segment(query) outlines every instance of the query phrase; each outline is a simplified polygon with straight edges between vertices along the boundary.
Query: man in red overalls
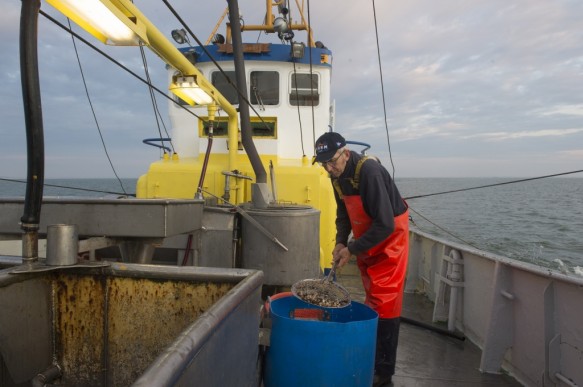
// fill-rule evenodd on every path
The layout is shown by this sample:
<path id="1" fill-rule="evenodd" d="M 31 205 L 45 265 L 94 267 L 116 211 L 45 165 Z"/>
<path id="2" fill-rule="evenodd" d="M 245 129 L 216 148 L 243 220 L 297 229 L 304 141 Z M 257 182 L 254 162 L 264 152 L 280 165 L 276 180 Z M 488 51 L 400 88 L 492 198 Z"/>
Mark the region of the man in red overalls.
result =
<path id="1" fill-rule="evenodd" d="M 390 385 L 395 369 L 396 356 L 403 291 L 408 255 L 408 208 L 389 173 L 376 158 L 368 158 L 348 149 L 344 138 L 336 132 L 327 132 L 316 141 L 316 161 L 322 165 L 330 175 L 334 187 L 337 206 L 336 233 L 336 245 L 333 251 L 333 259 L 338 262 L 338 267 L 345 265 L 352 255 L 356 255 L 366 295 L 365 303 L 374 309 L 379 315 L 376 346 L 374 386 L 383 386 Z M 351 230 L 354 240 L 348 243 Z"/>

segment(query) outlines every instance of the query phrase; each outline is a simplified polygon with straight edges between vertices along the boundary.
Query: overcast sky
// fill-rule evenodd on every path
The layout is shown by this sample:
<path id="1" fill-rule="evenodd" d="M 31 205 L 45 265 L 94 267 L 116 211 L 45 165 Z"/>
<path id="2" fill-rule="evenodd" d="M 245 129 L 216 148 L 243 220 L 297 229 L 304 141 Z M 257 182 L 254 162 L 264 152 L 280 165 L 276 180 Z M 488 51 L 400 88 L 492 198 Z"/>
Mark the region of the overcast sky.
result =
<path id="1" fill-rule="evenodd" d="M 397 175 L 403 177 L 529 177 L 583 169 L 583 0 L 489 0 L 459 1 L 447 0 L 375 1 L 388 127 L 393 160 Z M 316 38 L 333 51 L 333 95 L 336 107 L 336 127 L 347 139 L 375 144 L 370 151 L 389 163 L 372 1 L 311 0 L 310 15 Z M 45 137 L 46 177 L 115 177 L 106 158 L 86 97 L 70 36 L 40 15 L 39 20 L 39 55 Z M 137 177 L 146 172 L 149 164 L 160 156 L 156 149 L 142 144 L 144 138 L 158 136 L 148 90 L 144 85 L 78 42 L 79 53 L 92 100 L 109 154 L 120 177 Z M 22 178 L 26 177 L 26 144 L 20 83 L 18 43 L 21 1 L 4 0 L 0 17 L 0 99 L 0 178 Z M 169 0 L 201 41 L 205 41 L 226 6 L 226 1 L 200 1 L 202 8 L 193 8 L 193 0 Z M 160 0 L 134 0 L 136 4 L 165 34 L 180 26 Z M 106 47 L 90 39 L 139 74 L 144 74 L 139 48 Z M 150 74 L 158 88 L 166 90 L 166 71 L 161 60 L 147 52 Z M 246 24 L 259 24 L 263 16 L 250 12 L 264 5 L 264 0 L 240 0 L 241 13 Z M 41 9 L 66 23 L 44 0 Z M 171 124 L 165 114 L 166 100 L 157 97 L 166 125 Z M 256 33 L 247 33 L 243 40 L 256 40 Z"/>

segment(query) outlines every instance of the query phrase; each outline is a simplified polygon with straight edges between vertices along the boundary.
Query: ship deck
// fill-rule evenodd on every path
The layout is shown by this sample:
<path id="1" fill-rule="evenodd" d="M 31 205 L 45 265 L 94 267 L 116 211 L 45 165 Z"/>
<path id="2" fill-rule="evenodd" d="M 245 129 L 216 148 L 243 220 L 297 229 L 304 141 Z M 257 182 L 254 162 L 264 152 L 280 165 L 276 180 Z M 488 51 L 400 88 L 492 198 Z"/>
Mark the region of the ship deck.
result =
<path id="1" fill-rule="evenodd" d="M 467 386 L 521 386 L 521 384 L 509 375 L 501 374 L 486 374 L 479 371 L 481 351 L 478 347 L 468 340 L 462 340 L 438 332 L 445 330 L 443 325 L 432 324 L 433 303 L 421 294 L 405 294 L 402 316 L 407 318 L 410 322 L 402 321 L 400 327 L 399 344 L 397 354 L 396 372 L 393 378 L 393 385 L 406 387 Z M 351 262 L 337 273 L 337 281 L 350 291 L 353 300 L 364 302 L 364 292 L 356 264 Z M 411 322 L 418 322 L 437 328 L 437 332 Z"/>

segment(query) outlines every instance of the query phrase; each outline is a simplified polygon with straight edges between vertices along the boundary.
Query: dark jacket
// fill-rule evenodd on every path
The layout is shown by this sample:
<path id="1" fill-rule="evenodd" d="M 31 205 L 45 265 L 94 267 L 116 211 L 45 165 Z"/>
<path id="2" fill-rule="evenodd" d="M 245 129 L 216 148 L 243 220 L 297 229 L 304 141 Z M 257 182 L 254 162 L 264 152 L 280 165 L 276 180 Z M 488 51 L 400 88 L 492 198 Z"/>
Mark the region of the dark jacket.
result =
<path id="1" fill-rule="evenodd" d="M 350 158 L 342 175 L 338 179 L 343 195 L 360 195 L 365 212 L 372 220 L 372 225 L 362 236 L 348 246 L 349 251 L 356 255 L 368 250 L 389 237 L 394 229 L 394 217 L 401 215 L 408 209 L 388 171 L 376 160 L 370 159 L 364 162 L 360 170 L 360 178 L 358 190 L 353 187 L 350 180 L 354 178 L 357 163 L 363 156 L 351 150 Z M 337 227 L 336 243 L 347 244 L 351 228 L 349 217 L 344 203 L 339 197 L 335 189 L 335 195 L 337 206 L 336 229 Z"/>

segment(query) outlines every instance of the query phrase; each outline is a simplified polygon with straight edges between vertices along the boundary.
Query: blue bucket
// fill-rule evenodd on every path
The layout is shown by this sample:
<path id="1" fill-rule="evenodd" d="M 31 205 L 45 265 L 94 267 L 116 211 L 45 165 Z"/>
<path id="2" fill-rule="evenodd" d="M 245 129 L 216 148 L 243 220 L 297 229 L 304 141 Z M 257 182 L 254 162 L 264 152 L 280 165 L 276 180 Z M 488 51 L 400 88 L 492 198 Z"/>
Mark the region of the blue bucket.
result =
<path id="1" fill-rule="evenodd" d="M 270 345 L 266 353 L 264 379 L 264 387 L 331 386 L 340 387 L 371 386 L 373 379 L 376 337 L 378 314 L 368 306 L 354 301 L 347 308 L 323 308 L 306 303 L 292 296 L 270 300 L 270 314 L 272 322 Z"/>

